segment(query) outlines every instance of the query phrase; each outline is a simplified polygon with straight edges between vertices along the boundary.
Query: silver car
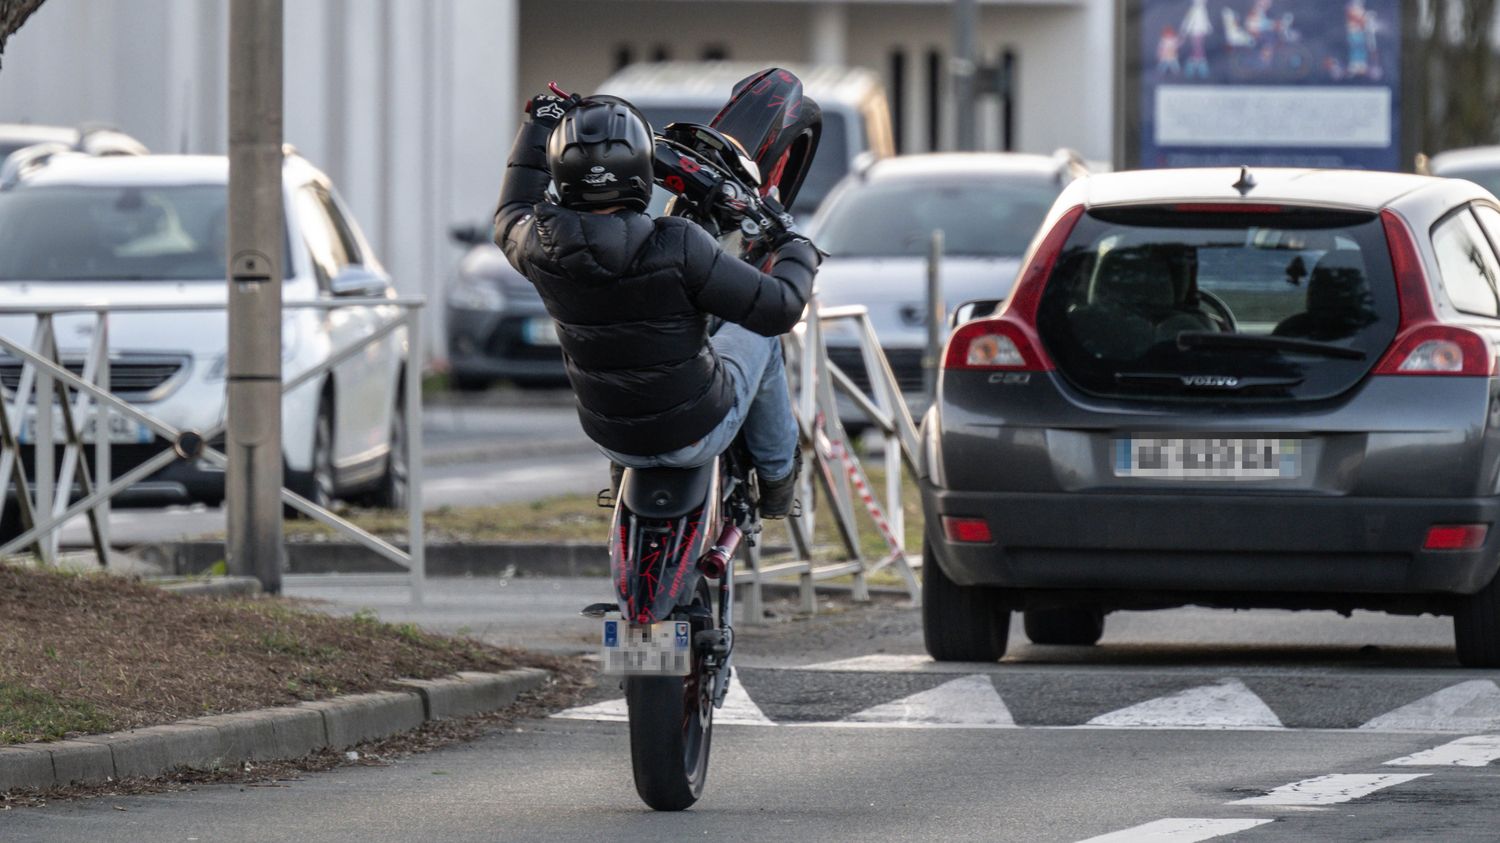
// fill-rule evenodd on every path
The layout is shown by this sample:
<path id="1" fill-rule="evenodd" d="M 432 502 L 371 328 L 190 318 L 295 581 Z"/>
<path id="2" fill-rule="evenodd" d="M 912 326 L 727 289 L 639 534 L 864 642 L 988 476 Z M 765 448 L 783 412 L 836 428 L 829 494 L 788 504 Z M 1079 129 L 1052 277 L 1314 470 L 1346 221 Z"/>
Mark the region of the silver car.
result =
<path id="1" fill-rule="evenodd" d="M 1123 173 L 1084 178 L 1059 196 L 1001 313 L 961 323 L 947 346 L 937 402 L 924 419 L 921 482 L 927 519 L 924 616 L 927 648 L 939 660 L 993 660 L 1004 653 L 1010 610 L 1024 610 L 1026 634 L 1036 643 L 1092 645 L 1109 610 L 1198 605 L 1452 614 L 1459 660 L 1465 666 L 1500 667 L 1500 538 L 1500 387 L 1495 346 L 1500 339 L 1500 209 L 1494 196 L 1467 181 L 1371 172 L 1206 169 Z"/>
<path id="2" fill-rule="evenodd" d="M 878 161 L 844 178 L 809 226 L 809 235 L 829 256 L 818 270 L 817 287 L 821 306 L 864 304 L 901 389 L 918 409 L 925 408 L 923 358 L 927 342 L 927 266 L 933 230 L 942 230 L 945 243 L 940 275 L 947 310 L 973 298 L 1003 298 L 1009 291 L 1026 248 L 1061 190 L 1084 171 L 1080 160 L 1066 152 L 1053 156 L 999 153 L 950 153 L 894 157 Z M 864 390 L 870 387 L 856 338 L 835 324 L 828 335 L 830 357 Z M 846 424 L 859 424 L 858 412 L 845 412 Z"/>

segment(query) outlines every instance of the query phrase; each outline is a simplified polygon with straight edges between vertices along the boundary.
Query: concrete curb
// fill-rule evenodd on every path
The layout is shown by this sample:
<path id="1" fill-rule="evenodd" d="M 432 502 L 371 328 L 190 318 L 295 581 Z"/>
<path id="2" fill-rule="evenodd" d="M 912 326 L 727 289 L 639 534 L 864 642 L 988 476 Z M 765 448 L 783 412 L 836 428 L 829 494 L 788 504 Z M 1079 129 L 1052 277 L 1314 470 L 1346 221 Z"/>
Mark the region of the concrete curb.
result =
<path id="1" fill-rule="evenodd" d="M 367 693 L 290 706 L 202 717 L 164 725 L 55 742 L 0 746 L 0 793 L 21 788 L 43 789 L 74 784 L 98 784 L 129 777 L 155 777 L 180 768 L 207 770 L 236 766 L 247 761 L 291 760 L 322 749 L 339 749 L 413 730 L 426 722 L 494 711 L 512 703 L 519 695 L 543 685 L 549 675 L 545 670 L 525 668 L 493 674 L 466 672 L 453 677 L 431 680 L 401 680 L 396 683 L 412 690 Z"/>
<path id="2" fill-rule="evenodd" d="M 261 593 L 260 581 L 253 577 L 224 576 L 219 577 L 184 579 L 147 579 L 152 583 L 165 590 L 188 596 L 224 597 L 229 596 L 251 596 Z"/>

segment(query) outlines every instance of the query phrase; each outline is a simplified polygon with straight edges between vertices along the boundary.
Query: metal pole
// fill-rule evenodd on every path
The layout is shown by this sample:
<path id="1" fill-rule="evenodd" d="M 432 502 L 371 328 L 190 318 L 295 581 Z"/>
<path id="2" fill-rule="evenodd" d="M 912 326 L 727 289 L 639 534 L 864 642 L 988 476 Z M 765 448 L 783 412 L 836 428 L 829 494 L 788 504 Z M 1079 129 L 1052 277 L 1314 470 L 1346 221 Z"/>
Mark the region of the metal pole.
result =
<path id="1" fill-rule="evenodd" d="M 978 24 L 976 0 L 954 0 L 953 21 L 953 52 L 951 64 L 954 84 L 954 104 L 956 119 L 956 148 L 960 151 L 973 151 L 978 149 L 978 137 L 976 85 L 977 63 L 975 32 Z"/>
<path id="2" fill-rule="evenodd" d="M 932 233 L 928 260 L 927 287 L 928 337 L 923 362 L 924 388 L 930 403 L 934 399 L 938 372 L 946 333 L 946 307 L 943 298 L 941 282 L 941 265 L 944 248 L 944 232 L 936 228 Z"/>
<path id="3" fill-rule="evenodd" d="M 425 547 L 422 485 L 424 480 L 422 441 L 423 419 L 422 387 L 423 355 L 422 324 L 424 314 L 421 308 L 412 307 L 405 310 L 408 333 L 408 349 L 403 388 L 403 406 L 396 410 L 405 414 L 405 458 L 407 469 L 408 537 L 408 551 L 410 562 L 411 603 L 419 606 L 424 602 L 425 584 Z"/>
<path id="4" fill-rule="evenodd" d="M 229 57 L 228 370 L 226 491 L 229 571 L 258 577 L 265 592 L 280 593 L 283 557 L 281 489 L 282 481 L 281 412 L 281 329 L 284 208 L 282 202 L 282 55 L 283 21 L 281 0 L 231 0 Z"/>

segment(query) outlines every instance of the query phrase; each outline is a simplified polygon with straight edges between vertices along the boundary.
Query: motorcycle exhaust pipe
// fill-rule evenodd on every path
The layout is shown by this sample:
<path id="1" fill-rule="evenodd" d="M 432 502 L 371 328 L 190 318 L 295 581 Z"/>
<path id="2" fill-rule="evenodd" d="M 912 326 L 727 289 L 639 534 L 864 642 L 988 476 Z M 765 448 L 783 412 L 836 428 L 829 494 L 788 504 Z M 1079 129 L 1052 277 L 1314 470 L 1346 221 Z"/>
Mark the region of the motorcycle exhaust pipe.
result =
<path id="1" fill-rule="evenodd" d="M 723 578 L 728 570 L 730 561 L 734 556 L 743 537 L 742 531 L 736 525 L 730 524 L 724 527 L 713 547 L 698 560 L 697 567 L 701 573 L 709 577 L 719 579 Z"/>

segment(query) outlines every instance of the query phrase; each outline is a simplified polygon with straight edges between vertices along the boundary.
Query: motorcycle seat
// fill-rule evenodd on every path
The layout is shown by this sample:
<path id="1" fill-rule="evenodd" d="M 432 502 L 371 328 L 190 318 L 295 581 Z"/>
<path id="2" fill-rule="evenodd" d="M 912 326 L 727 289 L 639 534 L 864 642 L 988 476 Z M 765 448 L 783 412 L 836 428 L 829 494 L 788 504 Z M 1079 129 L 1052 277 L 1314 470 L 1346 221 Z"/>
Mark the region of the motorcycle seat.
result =
<path id="1" fill-rule="evenodd" d="M 717 474 L 715 463 L 692 468 L 674 468 L 626 469 L 621 483 L 620 496 L 625 507 L 640 517 L 659 519 L 678 518 L 689 514 L 707 501 Z"/>

